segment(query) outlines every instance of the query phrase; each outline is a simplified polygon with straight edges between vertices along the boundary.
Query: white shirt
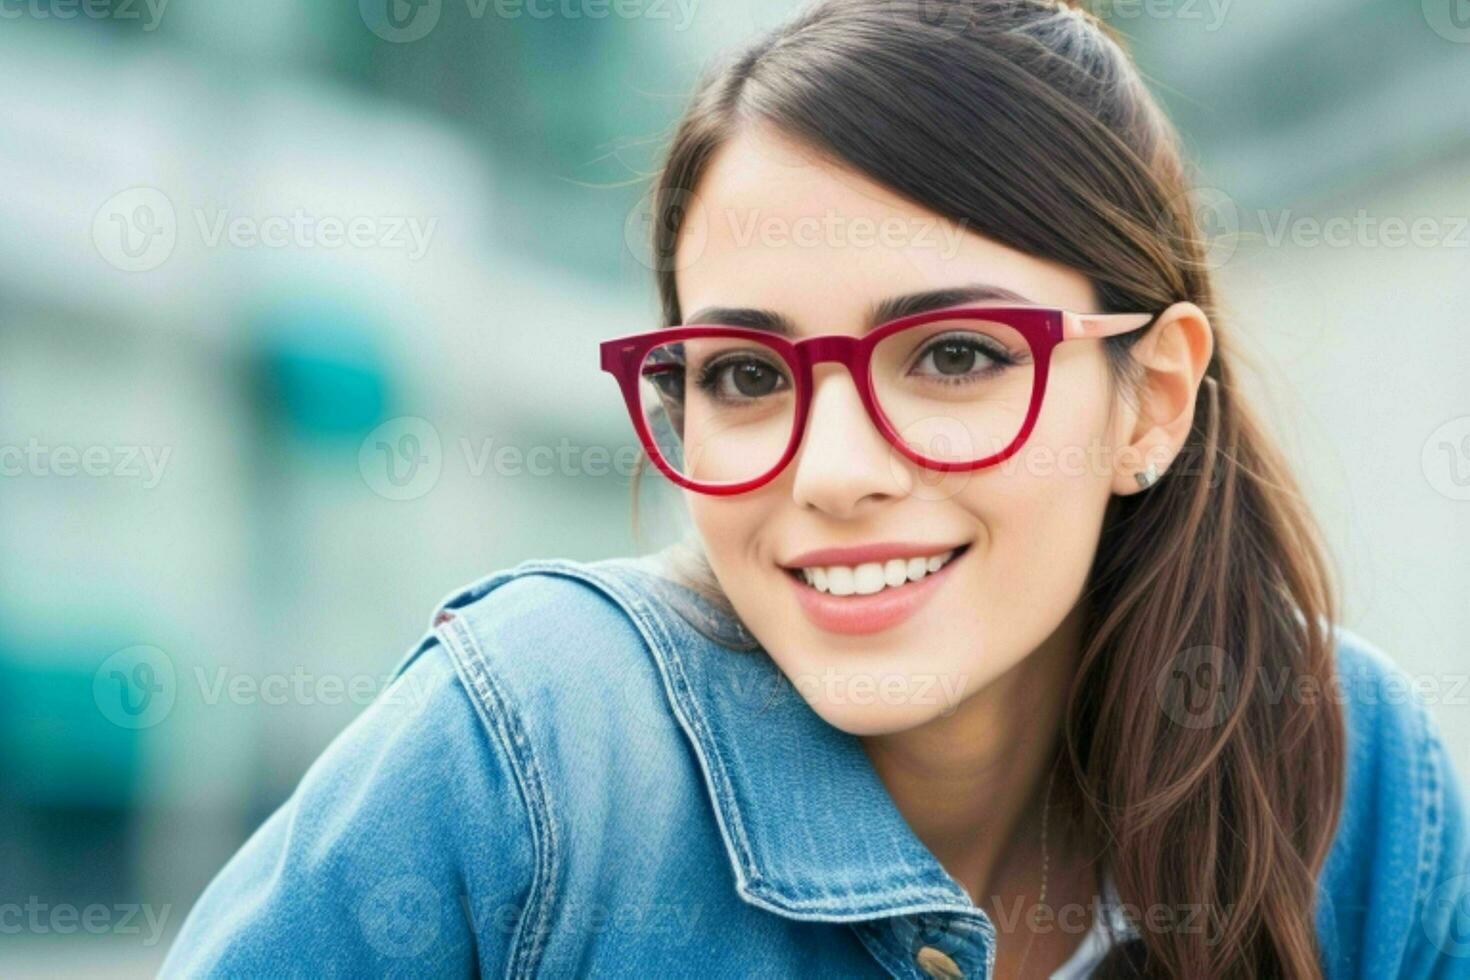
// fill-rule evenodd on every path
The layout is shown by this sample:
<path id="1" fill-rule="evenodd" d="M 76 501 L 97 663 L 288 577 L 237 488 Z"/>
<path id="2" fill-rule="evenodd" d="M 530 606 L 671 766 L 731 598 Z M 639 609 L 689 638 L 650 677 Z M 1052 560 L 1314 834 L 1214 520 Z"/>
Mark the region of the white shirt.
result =
<path id="1" fill-rule="evenodd" d="M 1111 939 L 1107 927 L 1110 922 L 1115 933 L 1126 938 L 1137 935 L 1136 931 L 1123 915 L 1122 903 L 1116 891 L 1111 875 L 1104 873 L 1103 878 L 1103 897 L 1091 928 L 1071 957 L 1050 976 L 1050 980 L 1083 980 L 1092 973 L 1107 953 L 1111 945 Z"/>

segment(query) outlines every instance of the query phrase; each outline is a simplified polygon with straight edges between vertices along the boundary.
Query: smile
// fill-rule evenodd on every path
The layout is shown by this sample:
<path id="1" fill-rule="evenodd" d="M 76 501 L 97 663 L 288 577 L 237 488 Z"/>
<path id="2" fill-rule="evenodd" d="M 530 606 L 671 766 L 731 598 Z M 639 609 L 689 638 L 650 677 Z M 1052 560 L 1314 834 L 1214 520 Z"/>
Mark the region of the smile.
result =
<path id="1" fill-rule="evenodd" d="M 949 568 L 969 549 L 967 545 L 930 552 L 915 551 L 906 556 L 898 554 L 847 564 L 825 559 L 820 563 L 810 560 L 799 565 L 782 567 L 793 584 L 797 599 L 808 619 L 819 628 L 833 633 L 858 634 L 878 632 L 898 624 L 917 612 L 949 577 Z"/>
<path id="2" fill-rule="evenodd" d="M 794 569 L 806 583 L 818 591 L 838 596 L 875 594 L 886 589 L 896 588 L 921 580 L 929 574 L 937 572 L 957 554 L 957 549 L 950 549 L 940 554 L 851 565 L 808 566 Z"/>

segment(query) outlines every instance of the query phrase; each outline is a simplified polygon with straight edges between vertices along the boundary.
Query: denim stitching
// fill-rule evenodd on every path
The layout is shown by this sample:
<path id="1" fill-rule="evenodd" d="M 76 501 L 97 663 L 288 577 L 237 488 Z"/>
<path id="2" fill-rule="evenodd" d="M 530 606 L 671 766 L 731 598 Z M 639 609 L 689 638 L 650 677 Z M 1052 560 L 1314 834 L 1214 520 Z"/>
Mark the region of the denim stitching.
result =
<path id="1" fill-rule="evenodd" d="M 1436 884 L 1433 879 L 1438 866 L 1442 835 L 1440 825 L 1443 814 L 1443 787 L 1439 777 L 1440 746 L 1436 737 L 1434 722 L 1427 709 L 1416 701 L 1416 719 L 1419 723 L 1420 752 L 1418 762 L 1422 773 L 1423 789 L 1419 796 L 1420 804 L 1421 846 L 1414 907 L 1417 913 L 1415 922 L 1424 921 L 1420 917 Z"/>
<path id="2" fill-rule="evenodd" d="M 676 646 L 657 617 L 650 614 L 640 598 L 625 594 L 619 583 L 609 577 L 588 570 L 560 565 L 549 570 L 588 582 L 608 594 L 630 617 L 649 646 L 678 714 L 680 708 L 699 744 L 710 758 L 711 766 L 706 771 L 711 789 L 716 796 L 717 810 L 722 820 L 728 820 L 734 834 L 724 834 L 752 888 L 758 886 L 761 881 L 739 813 L 732 803 L 734 792 L 725 767 L 698 707 L 698 700 L 689 695 L 690 685 Z M 663 642 L 659 643 L 649 634 L 655 630 Z"/>
<path id="3" fill-rule="evenodd" d="M 880 912 L 886 915 L 931 910 L 951 912 L 960 910 L 951 894 L 934 888 L 904 886 L 887 896 L 909 904 L 895 907 L 890 904 L 864 904 L 854 908 L 852 897 L 835 895 L 798 899 L 787 898 L 767 884 L 757 866 L 735 801 L 736 795 L 724 759 L 694 696 L 680 652 L 657 615 L 652 615 L 640 596 L 630 595 L 615 575 L 558 559 L 529 559 L 502 573 L 506 580 L 528 574 L 547 573 L 584 582 L 607 594 L 633 622 L 652 652 L 677 716 L 684 718 L 702 751 L 696 754 L 717 802 L 716 812 L 723 836 L 747 880 L 741 893 L 774 911 L 831 913 L 834 921 L 851 921 L 856 916 Z M 472 590 L 480 596 L 497 586 L 489 577 Z"/>
<path id="4" fill-rule="evenodd" d="M 854 924 L 853 928 L 862 944 L 879 964 L 896 978 L 915 975 L 912 969 L 906 969 L 906 964 L 893 955 L 879 933 L 880 927 L 877 923 L 870 921 Z"/>
<path id="5" fill-rule="evenodd" d="M 661 646 L 654 645 L 668 661 L 680 696 L 674 700 L 691 715 L 691 726 L 697 730 L 700 744 L 708 754 L 722 784 L 717 791 L 722 803 L 729 802 L 729 818 L 738 836 L 751 895 L 787 911 L 826 910 L 852 911 L 853 896 L 833 893 L 795 900 L 783 897 L 768 885 L 756 866 L 747 835 L 734 804 L 737 794 L 728 775 L 728 766 L 701 713 L 698 700 L 693 697 L 681 654 L 658 617 L 649 615 L 641 598 L 629 597 L 625 600 L 641 617 L 645 616 L 666 642 Z M 955 908 L 948 893 L 938 890 L 905 886 L 895 893 L 906 901 L 945 901 L 944 911 L 951 911 Z M 888 911 L 889 906 L 863 906 L 862 911 Z"/>
<path id="6" fill-rule="evenodd" d="M 763 880 L 755 862 L 747 834 L 733 801 L 736 795 L 725 764 L 696 699 L 689 693 L 692 686 L 673 642 L 667 642 L 661 651 L 668 664 L 667 668 L 677 705 L 687 716 L 696 738 L 710 758 L 712 783 L 720 803 L 721 812 L 728 820 L 733 831 L 734 842 L 751 888 L 759 888 Z M 668 639 L 663 626 L 655 617 L 650 617 L 664 638 Z M 646 615 L 640 607 L 639 617 Z"/>
<path id="7" fill-rule="evenodd" d="M 662 654 L 655 661 L 667 661 L 677 707 L 684 709 L 698 741 L 710 761 L 712 786 L 719 801 L 722 819 L 727 817 L 738 839 L 731 842 L 739 848 L 742 867 L 748 878 L 747 893 L 783 911 L 834 910 L 844 915 L 863 914 L 873 911 L 889 912 L 891 907 L 866 905 L 854 910 L 852 896 L 830 895 L 792 900 L 781 895 L 767 884 L 756 866 L 747 835 L 734 802 L 736 794 L 728 773 L 728 767 L 700 711 L 698 700 L 692 696 L 687 673 L 677 647 L 669 638 L 663 624 L 658 617 L 649 615 L 641 598 L 622 595 L 622 588 L 610 581 L 607 586 L 631 613 L 636 612 L 635 621 L 641 626 L 645 616 L 666 642 L 655 645 L 642 629 L 652 648 Z M 942 911 L 953 911 L 956 907 L 950 894 L 939 890 L 906 886 L 895 893 L 905 901 L 943 902 Z M 573 568 L 564 568 L 560 570 L 584 579 L 594 575 L 601 580 L 603 576 Z"/>
<path id="8" fill-rule="evenodd" d="M 547 785 L 523 727 L 509 700 L 493 680 L 483 653 L 474 637 L 458 616 L 442 622 L 436 629 L 450 651 L 461 676 L 479 696 L 474 701 L 482 720 L 505 749 L 523 796 L 532 827 L 535 864 L 532 883 L 527 898 L 527 917 L 531 932 L 529 945 L 514 941 L 506 971 L 510 977 L 532 977 L 550 932 L 550 912 L 556 897 L 556 868 L 559 858 L 554 819 Z"/>

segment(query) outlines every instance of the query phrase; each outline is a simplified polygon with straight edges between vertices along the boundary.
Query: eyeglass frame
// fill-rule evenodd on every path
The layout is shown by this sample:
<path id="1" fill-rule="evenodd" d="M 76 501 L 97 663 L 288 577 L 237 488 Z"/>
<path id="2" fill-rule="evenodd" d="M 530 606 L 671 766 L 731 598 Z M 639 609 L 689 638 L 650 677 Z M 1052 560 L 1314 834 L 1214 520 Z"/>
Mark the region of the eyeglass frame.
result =
<path id="1" fill-rule="evenodd" d="M 828 334 L 792 339 L 770 331 L 718 324 L 687 324 L 613 338 L 599 343 L 601 369 L 615 377 L 642 447 L 658 469 L 677 486 L 707 495 L 726 496 L 752 491 L 774 480 L 794 458 L 804 436 L 814 385 L 811 371 L 816 364 L 834 362 L 845 365 L 870 420 L 890 445 L 915 464 L 939 472 L 969 472 L 1000 464 L 1020 450 L 1032 432 L 1044 400 L 1052 352 L 1059 343 L 1082 339 L 1101 339 L 1140 330 L 1156 321 L 1157 313 L 1080 313 L 1056 307 L 1009 305 L 968 305 L 912 314 L 882 323 L 862 335 Z M 884 414 L 873 388 L 870 371 L 872 354 L 878 343 L 895 333 L 929 323 L 952 319 L 982 319 L 1002 324 L 1019 332 L 1029 345 L 1035 375 L 1027 414 L 1016 437 L 1002 450 L 974 461 L 956 462 L 929 459 L 908 445 Z M 734 483 L 708 483 L 679 474 L 658 448 L 642 411 L 640 392 L 641 366 L 649 351 L 659 346 L 699 338 L 750 339 L 776 352 L 789 368 L 796 402 L 790 438 L 778 461 L 757 477 Z"/>

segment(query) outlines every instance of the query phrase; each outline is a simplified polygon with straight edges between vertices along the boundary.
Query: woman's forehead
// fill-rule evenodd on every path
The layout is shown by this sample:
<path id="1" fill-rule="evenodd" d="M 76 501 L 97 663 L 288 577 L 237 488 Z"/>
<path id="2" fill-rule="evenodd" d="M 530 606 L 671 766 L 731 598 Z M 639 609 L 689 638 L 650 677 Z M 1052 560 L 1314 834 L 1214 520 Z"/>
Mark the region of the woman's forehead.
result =
<path id="1" fill-rule="evenodd" d="M 774 311 L 798 324 L 860 322 L 874 306 L 896 296 L 984 282 L 1039 304 L 1082 310 L 1094 307 L 1093 285 L 1078 271 L 1022 252 L 921 207 L 874 182 L 766 129 L 742 131 L 716 152 L 686 203 L 674 265 L 681 310 L 687 314 L 709 307 L 743 307 Z"/>

